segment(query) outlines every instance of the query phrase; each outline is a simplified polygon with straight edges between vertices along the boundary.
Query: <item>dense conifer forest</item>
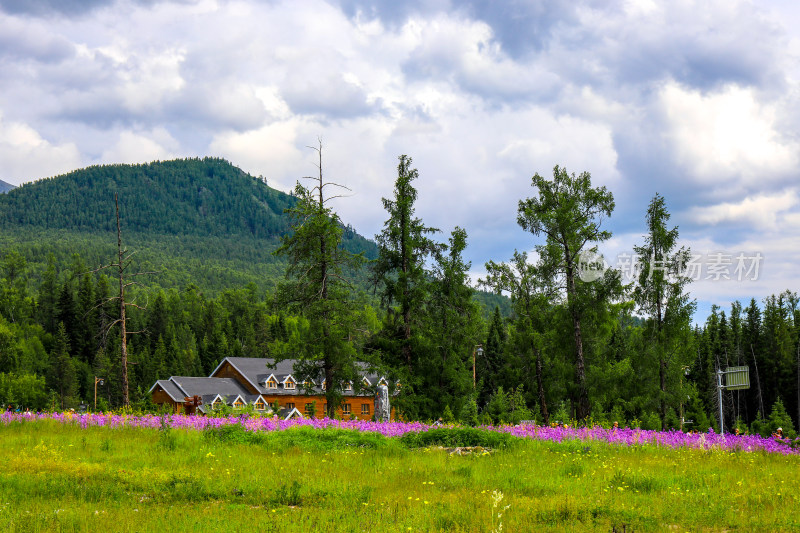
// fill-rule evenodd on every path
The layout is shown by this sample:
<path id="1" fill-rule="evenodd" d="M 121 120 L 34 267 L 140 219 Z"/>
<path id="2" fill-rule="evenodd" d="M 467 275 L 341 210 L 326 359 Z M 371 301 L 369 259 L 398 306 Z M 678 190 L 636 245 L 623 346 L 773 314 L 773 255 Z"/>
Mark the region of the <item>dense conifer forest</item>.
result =
<path id="1" fill-rule="evenodd" d="M 519 220 L 539 252 L 535 264 L 522 252 L 488 263 L 480 292 L 469 285 L 463 253 L 470 239 L 463 228 L 432 229 L 414 215 L 415 179 L 424 179 L 402 155 L 393 198 L 385 199 L 386 225 L 374 241 L 361 236 L 327 209 L 311 187 L 286 195 L 223 160 L 209 158 L 93 167 L 25 185 L 0 196 L 0 403 L 33 408 L 68 408 L 93 404 L 96 376 L 105 379 L 97 389 L 98 410 L 122 405 L 118 308 L 115 270 L 97 268 L 114 262 L 117 242 L 114 195 L 118 194 L 123 246 L 133 252 L 130 272 L 146 272 L 129 291 L 128 343 L 131 403 L 146 409 L 150 385 L 171 375 L 207 375 L 224 356 L 299 357 L 311 368 L 344 368 L 355 360 L 366 361 L 402 383 L 395 404 L 408 419 L 458 419 L 468 423 L 499 423 L 533 419 L 546 423 L 580 418 L 585 423 L 630 423 L 653 429 L 719 427 L 715 369 L 738 365 L 750 366 L 751 389 L 723 393 L 725 427 L 766 433 L 779 425 L 790 435 L 797 426 L 800 404 L 800 312 L 796 292 L 759 296 L 726 309 L 714 307 L 709 317 L 695 317 L 690 283 L 679 275 L 683 259 L 677 229 L 670 226 L 666 200 L 657 195 L 642 211 L 642 251 L 645 256 L 673 258 L 661 276 L 645 276 L 626 287 L 612 270 L 590 283 L 575 276 L 569 258 L 611 236 L 594 226 L 592 217 L 553 216 L 552 198 L 566 193 L 583 212 L 614 216 L 612 191 L 593 187 L 588 173 L 576 176 L 556 167 L 553 178 L 534 177 L 531 197 L 520 202 Z M 331 260 L 342 261 L 341 280 L 323 300 L 313 300 L 308 283 L 325 283 Z M 325 323 L 335 323 L 336 361 L 309 342 L 327 330 Z M 306 247 L 300 229 L 314 223 L 309 242 L 334 242 L 334 247 Z M 331 250 L 363 256 L 354 262 Z"/>

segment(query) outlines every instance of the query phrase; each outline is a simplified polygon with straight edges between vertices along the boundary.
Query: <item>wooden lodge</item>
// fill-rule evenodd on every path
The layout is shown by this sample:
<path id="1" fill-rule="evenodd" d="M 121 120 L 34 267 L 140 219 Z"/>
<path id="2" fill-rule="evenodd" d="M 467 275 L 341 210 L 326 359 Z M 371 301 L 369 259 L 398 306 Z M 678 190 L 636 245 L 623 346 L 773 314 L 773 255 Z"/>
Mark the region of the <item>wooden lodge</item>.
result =
<path id="1" fill-rule="evenodd" d="M 256 412 L 273 413 L 273 406 L 278 405 L 281 418 L 307 417 L 324 418 L 326 410 L 325 387 L 324 379 L 300 384 L 293 375 L 295 360 L 284 360 L 276 364 L 273 359 L 260 358 L 229 357 L 224 359 L 208 377 L 193 377 L 173 376 L 166 380 L 158 380 L 150 389 L 152 400 L 157 405 L 170 405 L 174 413 L 192 414 L 196 412 L 207 414 L 224 404 L 235 410 L 251 405 Z M 345 383 L 342 388 L 343 399 L 337 414 L 343 419 L 355 418 L 369 421 L 373 417 L 375 388 L 382 383 L 388 385 L 387 378 L 375 375 L 363 375 L 361 386 L 354 388 L 352 383 Z"/>

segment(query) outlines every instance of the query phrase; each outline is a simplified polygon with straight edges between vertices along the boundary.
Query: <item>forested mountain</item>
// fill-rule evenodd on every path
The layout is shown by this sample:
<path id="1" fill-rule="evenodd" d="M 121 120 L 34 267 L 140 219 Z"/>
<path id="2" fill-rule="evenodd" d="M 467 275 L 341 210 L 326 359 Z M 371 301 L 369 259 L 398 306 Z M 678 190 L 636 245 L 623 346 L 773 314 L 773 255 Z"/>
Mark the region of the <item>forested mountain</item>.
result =
<path id="1" fill-rule="evenodd" d="M 137 264 L 141 269 L 160 271 L 145 283 L 180 288 L 191 282 L 212 293 L 253 282 L 261 289 L 272 287 L 285 271 L 285 263 L 271 254 L 290 225 L 283 211 L 296 201 L 292 196 L 271 188 L 262 179 L 251 176 L 223 159 L 205 158 L 155 162 L 147 164 L 94 166 L 21 186 L 0 197 L 0 247 L 17 249 L 27 259 L 30 274 L 35 279 L 42 275 L 49 253 L 55 254 L 57 264 L 69 264 L 76 252 L 88 266 L 110 263 L 116 246 L 116 225 L 114 195 L 118 194 L 124 245 L 137 252 Z M 377 256 L 377 246 L 348 227 L 344 228 L 344 247 L 372 259 Z"/>
<path id="2" fill-rule="evenodd" d="M 168 161 L 137 165 L 115 165 L 93 166 L 63 175 L 22 185 L 0 200 L 0 228 L 18 227 L 73 230 L 92 232 L 116 232 L 114 195 L 118 193 L 124 230 L 159 234 L 209 236 L 243 235 L 264 238 L 281 235 L 288 227 L 282 211 L 293 203 L 291 197 L 269 187 L 262 181 L 247 174 L 224 160 L 207 158 Z"/>
<path id="3" fill-rule="evenodd" d="M 0 180 L 0 194 L 6 193 L 7 192 L 15 188 L 15 186 Z"/>

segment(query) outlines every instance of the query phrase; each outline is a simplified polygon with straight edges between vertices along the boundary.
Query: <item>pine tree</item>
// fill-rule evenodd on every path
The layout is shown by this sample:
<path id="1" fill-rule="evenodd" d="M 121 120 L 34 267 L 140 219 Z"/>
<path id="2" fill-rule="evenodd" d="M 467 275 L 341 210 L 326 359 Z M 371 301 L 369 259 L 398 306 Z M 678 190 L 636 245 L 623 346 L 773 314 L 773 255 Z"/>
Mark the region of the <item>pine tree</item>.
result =
<path id="1" fill-rule="evenodd" d="M 58 396 L 60 407 L 62 409 L 66 409 L 74 406 L 78 399 L 78 386 L 75 365 L 70 353 L 69 338 L 65 327 L 62 322 L 59 326 L 55 341 L 55 345 L 51 354 L 51 359 L 53 363 L 51 378 L 51 382 Z"/>
<path id="2" fill-rule="evenodd" d="M 478 379 L 482 382 L 482 387 L 478 394 L 478 402 L 482 405 L 487 402 L 491 394 L 501 383 L 501 370 L 504 366 L 503 355 L 507 334 L 498 306 L 496 306 L 490 322 L 487 336 L 482 355 L 478 359 L 477 363 L 478 371 Z"/>
<path id="3" fill-rule="evenodd" d="M 670 217 L 663 197 L 656 194 L 648 206 L 646 218 L 648 232 L 645 236 L 645 245 L 634 247 L 641 268 L 637 285 L 634 290 L 634 299 L 640 312 L 649 318 L 646 324 L 647 350 L 653 353 L 658 370 L 659 412 L 662 423 L 662 429 L 666 429 L 666 419 L 668 404 L 668 384 L 671 380 L 676 385 L 683 368 L 692 358 L 686 349 L 688 338 L 691 332 L 691 320 L 695 305 L 683 288 L 692 280 L 683 273 L 690 258 L 689 249 L 677 248 L 678 228 L 667 229 L 667 223 Z M 671 396 L 681 396 L 681 392 L 677 391 Z"/>
<path id="4" fill-rule="evenodd" d="M 416 358 L 413 348 L 415 329 L 423 315 L 423 310 L 429 288 L 428 274 L 425 267 L 426 259 L 441 250 L 441 246 L 429 239 L 428 235 L 438 233 L 438 229 L 425 226 L 420 218 L 415 217 L 415 203 L 417 199 L 417 191 L 411 183 L 418 178 L 418 170 L 411 167 L 412 159 L 405 155 L 400 155 L 393 199 L 383 199 L 383 205 L 389 215 L 380 234 L 376 235 L 376 241 L 379 247 L 379 255 L 373 267 L 373 280 L 376 286 L 380 286 L 383 305 L 398 305 L 402 328 L 400 335 L 399 358 L 396 362 L 405 365 L 409 380 L 414 373 Z M 406 383 L 404 387 L 406 391 L 412 389 L 412 384 Z"/>
<path id="5" fill-rule="evenodd" d="M 39 288 L 38 305 L 38 320 L 43 326 L 46 332 L 53 334 L 57 333 L 58 323 L 56 318 L 57 310 L 58 293 L 57 282 L 58 278 L 55 257 L 51 252 L 47 259 L 47 267 L 43 275 L 41 284 Z"/>

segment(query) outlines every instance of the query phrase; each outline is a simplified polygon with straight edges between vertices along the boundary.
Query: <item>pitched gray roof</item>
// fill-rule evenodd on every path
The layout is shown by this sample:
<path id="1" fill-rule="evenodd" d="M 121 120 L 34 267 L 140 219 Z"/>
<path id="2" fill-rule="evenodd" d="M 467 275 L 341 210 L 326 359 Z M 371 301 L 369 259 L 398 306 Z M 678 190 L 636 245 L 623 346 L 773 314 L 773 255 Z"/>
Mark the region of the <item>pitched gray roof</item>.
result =
<path id="1" fill-rule="evenodd" d="M 294 372 L 295 360 L 291 359 L 282 360 L 273 367 L 275 359 L 265 358 L 228 357 L 223 360 L 214 371 L 212 375 L 227 361 L 246 377 L 245 378 L 262 394 L 279 395 L 293 395 L 302 394 L 307 391 L 299 382 L 299 378 Z M 275 389 L 266 389 L 265 382 L 270 375 L 274 376 L 280 384 L 287 375 L 292 375 L 298 383 L 298 388 L 285 390 L 282 385 Z M 321 384 L 323 380 L 321 376 L 315 380 L 317 384 L 308 392 L 319 395 L 324 394 Z M 365 376 L 374 388 L 382 376 L 373 374 Z M 355 396 L 354 391 L 343 391 L 344 396 Z M 364 369 L 368 366 L 364 363 L 359 363 Z"/>
<path id="2" fill-rule="evenodd" d="M 193 377 L 174 376 L 169 379 L 187 394 L 184 396 L 192 396 L 197 395 L 203 397 L 205 404 L 205 397 L 211 395 L 212 399 L 218 394 L 224 397 L 234 397 L 240 394 L 243 398 L 250 393 L 235 379 L 229 378 Z"/>

